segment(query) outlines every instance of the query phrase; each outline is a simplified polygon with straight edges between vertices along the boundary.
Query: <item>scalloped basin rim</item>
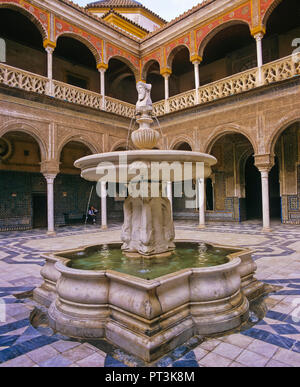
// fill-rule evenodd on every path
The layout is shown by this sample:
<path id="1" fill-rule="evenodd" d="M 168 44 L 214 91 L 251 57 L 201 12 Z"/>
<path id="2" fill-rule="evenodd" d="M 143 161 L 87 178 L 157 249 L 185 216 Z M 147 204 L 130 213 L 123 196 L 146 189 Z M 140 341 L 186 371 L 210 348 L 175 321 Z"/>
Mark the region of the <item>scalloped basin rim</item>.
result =
<path id="1" fill-rule="evenodd" d="M 111 278 L 118 282 L 130 283 L 132 285 L 145 289 L 151 289 L 155 288 L 160 285 L 165 284 L 174 280 L 174 278 L 178 279 L 193 274 L 203 275 L 208 276 L 206 275 L 229 271 L 239 266 L 241 262 L 240 258 L 233 258 L 227 263 L 222 265 L 206 268 L 193 268 L 185 269 L 171 273 L 153 280 L 146 280 L 132 275 L 126 274 L 111 270 L 93 271 L 73 269 L 66 266 L 66 262 L 57 262 L 55 265 L 56 269 L 67 277 L 68 276 L 80 278 L 88 278 L 93 279 L 106 277 Z"/>
<path id="2" fill-rule="evenodd" d="M 181 278 L 193 274 L 201 275 L 202 273 L 206 275 L 217 273 L 221 271 L 228 271 L 240 265 L 241 261 L 239 257 L 245 254 L 250 254 L 254 251 L 250 249 L 240 248 L 224 245 L 214 244 L 208 243 L 214 247 L 231 249 L 237 251 L 228 255 L 229 262 L 217 266 L 198 268 L 187 268 L 173 272 L 151 280 L 146 280 L 130 274 L 123 273 L 113 270 L 83 270 L 67 267 L 67 264 L 72 260 L 61 256 L 62 254 L 75 253 L 98 245 L 90 245 L 75 249 L 62 251 L 55 253 L 44 254 L 44 258 L 49 257 L 55 260 L 59 259 L 55 266 L 58 271 L 62 272 L 66 275 L 90 278 L 98 278 L 105 277 L 112 278 L 120 282 L 129 282 L 147 289 L 151 289 L 156 287 L 161 284 L 171 281 L 176 277 Z M 183 240 L 181 239 L 174 242 L 182 243 L 186 242 L 191 243 L 195 243 L 195 240 Z M 120 244 L 119 240 L 118 242 L 111 242 L 107 245 L 113 245 Z M 105 245 L 103 242 L 102 244 L 99 245 Z"/>

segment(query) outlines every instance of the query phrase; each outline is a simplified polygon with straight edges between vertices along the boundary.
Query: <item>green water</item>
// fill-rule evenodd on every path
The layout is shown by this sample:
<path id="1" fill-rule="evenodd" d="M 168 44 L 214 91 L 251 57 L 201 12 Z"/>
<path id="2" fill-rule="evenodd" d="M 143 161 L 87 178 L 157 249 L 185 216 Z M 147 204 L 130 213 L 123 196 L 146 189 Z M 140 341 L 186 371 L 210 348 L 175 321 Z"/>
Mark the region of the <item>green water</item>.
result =
<path id="1" fill-rule="evenodd" d="M 110 245 L 94 246 L 73 254 L 66 254 L 64 257 L 72 260 L 68 263 L 68 267 L 83 270 L 111 270 L 135 276 L 144 279 L 151 280 L 187 268 L 199 268 L 215 266 L 224 264 L 228 262 L 228 255 L 236 251 L 234 250 L 219 248 L 203 243 L 177 243 L 175 252 L 168 258 L 153 258 L 149 259 L 145 258 L 128 258 L 124 256 L 120 248 L 120 244 Z"/>

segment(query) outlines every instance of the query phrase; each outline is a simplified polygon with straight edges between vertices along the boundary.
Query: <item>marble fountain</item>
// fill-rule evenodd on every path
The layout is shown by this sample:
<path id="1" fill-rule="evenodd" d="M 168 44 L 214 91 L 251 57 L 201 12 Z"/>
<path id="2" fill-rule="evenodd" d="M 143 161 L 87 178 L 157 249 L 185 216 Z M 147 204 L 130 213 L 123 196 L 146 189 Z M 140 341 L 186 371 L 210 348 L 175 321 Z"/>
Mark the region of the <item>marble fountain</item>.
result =
<path id="1" fill-rule="evenodd" d="M 81 176 L 86 180 L 99 182 L 104 176 L 108 183 L 120 182 L 125 184 L 134 181 L 139 169 L 139 184 L 144 183 L 154 182 L 156 195 L 146 184 L 144 190 L 131 190 L 124 202 L 124 222 L 120 241 L 110 245 L 90 246 L 79 249 L 43 255 L 46 262 L 41 272 L 44 283 L 34 291 L 34 299 L 48 308 L 49 323 L 53 330 L 74 338 L 93 339 L 104 338 L 115 345 L 147 362 L 152 362 L 196 335 L 209 336 L 224 333 L 240 327 L 249 319 L 249 302 L 263 294 L 263 284 L 255 279 L 256 264 L 252 259 L 250 250 L 225 246 L 211 246 L 202 241 L 176 241 L 170 201 L 163 193 L 164 178 L 162 173 L 155 171 L 156 177 L 153 182 L 153 172 L 160 162 L 163 168 L 172 163 L 182 170 L 185 163 L 193 166 L 186 169 L 184 175 L 171 170 L 167 181 L 195 180 L 208 178 L 211 173 L 211 168 L 217 161 L 213 156 L 196 152 L 153 150 L 160 138 L 160 132 L 151 127 L 152 119 L 151 85 L 140 82 L 137 86 L 139 97 L 136 107 L 137 121 L 140 128 L 132 132 L 132 142 L 139 150 L 99 154 L 85 157 L 75 162 L 75 166 L 81 169 Z"/>

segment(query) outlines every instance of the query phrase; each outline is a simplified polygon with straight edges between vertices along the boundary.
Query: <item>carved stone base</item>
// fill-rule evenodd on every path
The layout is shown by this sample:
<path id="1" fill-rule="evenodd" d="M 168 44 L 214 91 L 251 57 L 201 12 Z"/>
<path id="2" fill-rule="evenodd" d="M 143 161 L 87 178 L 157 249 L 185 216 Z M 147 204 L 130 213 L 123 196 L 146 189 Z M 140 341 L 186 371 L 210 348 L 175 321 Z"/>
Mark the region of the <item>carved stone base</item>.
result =
<path id="1" fill-rule="evenodd" d="M 125 200 L 124 207 L 124 222 L 121 237 L 123 244 L 122 249 L 126 255 L 130 255 L 138 253 L 138 256 L 157 256 L 174 250 L 175 246 L 174 242 L 175 234 L 171 206 L 169 199 L 161 197 L 149 198 L 137 198 L 129 197 Z"/>
<path id="2" fill-rule="evenodd" d="M 202 268 L 192 268 L 183 270 L 152 280 L 146 280 L 110 270 L 96 271 L 88 271 L 73 269 L 67 266 L 67 259 L 62 259 L 54 265 L 60 276 L 56 284 L 57 296 L 48 310 L 49 324 L 53 330 L 67 336 L 82 339 L 106 339 L 114 345 L 147 362 L 152 362 L 185 342 L 196 334 L 204 336 L 208 336 L 229 331 L 239 328 L 247 319 L 249 314 L 249 303 L 241 288 L 241 278 L 239 272 L 242 260 L 237 256 L 224 265 Z"/>

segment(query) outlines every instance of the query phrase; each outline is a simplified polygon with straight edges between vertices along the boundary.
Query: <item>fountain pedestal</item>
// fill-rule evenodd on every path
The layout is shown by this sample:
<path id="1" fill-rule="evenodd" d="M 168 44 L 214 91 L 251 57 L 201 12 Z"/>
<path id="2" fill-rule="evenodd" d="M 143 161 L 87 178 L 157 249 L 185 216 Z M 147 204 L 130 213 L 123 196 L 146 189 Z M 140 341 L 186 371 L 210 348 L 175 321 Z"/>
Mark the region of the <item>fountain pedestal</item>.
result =
<path id="1" fill-rule="evenodd" d="M 122 230 L 121 239 L 123 243 L 122 249 L 127 256 L 132 257 L 147 256 L 145 257 L 169 256 L 175 248 L 174 240 L 175 236 L 174 226 L 172 216 L 171 204 L 168 198 L 161 197 L 135 198 L 130 196 L 125 200 L 124 207 L 124 222 Z"/>

